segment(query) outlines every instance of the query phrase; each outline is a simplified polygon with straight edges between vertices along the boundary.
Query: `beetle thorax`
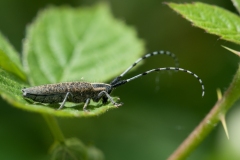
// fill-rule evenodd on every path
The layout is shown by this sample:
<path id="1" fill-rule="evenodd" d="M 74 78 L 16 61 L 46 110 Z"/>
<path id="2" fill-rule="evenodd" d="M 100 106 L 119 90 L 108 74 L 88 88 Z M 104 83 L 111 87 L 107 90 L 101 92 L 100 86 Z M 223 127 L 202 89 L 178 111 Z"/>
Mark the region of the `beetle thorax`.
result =
<path id="1" fill-rule="evenodd" d="M 103 83 L 92 83 L 90 84 L 94 87 L 93 88 L 98 90 L 105 91 L 110 94 L 112 90 L 112 89 L 111 85 Z"/>

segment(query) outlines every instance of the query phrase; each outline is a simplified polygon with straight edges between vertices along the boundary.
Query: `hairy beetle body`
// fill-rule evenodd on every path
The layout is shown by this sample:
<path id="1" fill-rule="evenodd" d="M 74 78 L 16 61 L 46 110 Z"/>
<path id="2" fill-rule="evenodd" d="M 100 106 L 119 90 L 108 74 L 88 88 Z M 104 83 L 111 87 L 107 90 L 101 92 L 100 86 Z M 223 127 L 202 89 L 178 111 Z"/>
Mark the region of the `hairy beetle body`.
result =
<path id="1" fill-rule="evenodd" d="M 66 99 L 66 101 L 76 103 L 87 102 L 88 99 L 92 99 L 93 101 L 98 102 L 102 97 L 103 99 L 103 103 L 107 103 L 107 98 L 104 94 L 100 97 L 99 98 L 98 94 L 104 91 L 109 94 L 111 93 L 111 87 L 109 84 L 99 83 L 77 82 L 66 82 L 64 83 L 50 84 L 37 86 L 28 88 L 22 89 L 23 95 L 26 98 L 32 99 L 34 101 L 42 103 L 47 103 L 51 104 L 63 102 L 65 97 L 68 92 L 70 94 L 69 95 Z"/>

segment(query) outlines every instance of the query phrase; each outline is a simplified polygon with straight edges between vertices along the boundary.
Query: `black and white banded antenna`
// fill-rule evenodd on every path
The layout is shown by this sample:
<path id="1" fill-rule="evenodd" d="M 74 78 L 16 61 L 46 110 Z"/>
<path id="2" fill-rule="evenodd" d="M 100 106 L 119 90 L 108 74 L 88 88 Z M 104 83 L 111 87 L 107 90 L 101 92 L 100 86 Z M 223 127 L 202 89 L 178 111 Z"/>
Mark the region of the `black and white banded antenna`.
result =
<path id="1" fill-rule="evenodd" d="M 178 59 L 175 54 L 168 51 L 166 51 L 160 50 L 162 51 L 157 51 L 149 53 L 145 55 L 138 59 L 119 76 L 114 79 L 110 84 L 113 84 L 117 82 L 127 73 L 140 62 L 141 62 L 141 61 L 153 56 L 160 55 L 166 55 L 171 57 L 171 59 L 172 57 L 175 63 L 175 67 L 177 68 L 179 67 L 179 63 Z"/>
<path id="2" fill-rule="evenodd" d="M 140 61 L 144 59 L 142 58 L 139 59 L 125 71 L 119 76 L 114 79 L 110 84 L 112 88 L 115 88 L 124 84 L 140 77 L 148 74 L 152 72 L 157 72 L 165 70 L 170 70 L 186 72 L 187 73 L 194 76 L 199 82 L 201 86 L 202 90 L 202 96 L 204 96 L 205 92 L 205 88 L 203 83 L 200 77 L 196 74 L 191 71 L 181 68 L 175 67 L 167 67 L 152 69 L 137 75 L 131 78 L 125 80 L 121 80 L 122 77 L 132 68 Z M 142 56 L 147 58 L 150 56 L 148 55 L 150 54 L 147 54 L 147 56 L 147 57 L 146 56 Z M 155 54 L 150 55 L 152 56 Z"/>

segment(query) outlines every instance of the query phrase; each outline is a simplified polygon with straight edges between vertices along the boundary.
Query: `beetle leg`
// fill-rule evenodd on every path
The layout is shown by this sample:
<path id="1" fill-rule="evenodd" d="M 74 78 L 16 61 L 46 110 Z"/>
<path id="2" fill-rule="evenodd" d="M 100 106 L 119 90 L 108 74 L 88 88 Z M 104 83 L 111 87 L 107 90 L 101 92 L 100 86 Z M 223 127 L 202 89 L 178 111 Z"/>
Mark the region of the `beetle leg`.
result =
<path id="1" fill-rule="evenodd" d="M 90 102 L 90 98 L 88 98 L 85 103 L 83 109 L 86 113 L 87 112 L 89 111 L 86 109 L 88 105 Z"/>
<path id="2" fill-rule="evenodd" d="M 107 103 L 108 99 L 108 97 L 104 96 L 102 98 L 102 103 L 105 104 Z"/>
<path id="3" fill-rule="evenodd" d="M 100 98 L 104 95 L 108 96 L 107 97 L 111 102 L 114 106 L 118 107 L 122 105 L 122 103 L 116 103 L 110 95 L 105 91 L 101 91 L 98 95 L 98 98 Z"/>
<path id="4" fill-rule="evenodd" d="M 61 110 L 63 108 L 66 101 L 69 95 L 70 94 L 72 93 L 68 92 L 66 93 L 68 94 L 66 94 L 64 99 L 60 106 L 57 110 Z"/>

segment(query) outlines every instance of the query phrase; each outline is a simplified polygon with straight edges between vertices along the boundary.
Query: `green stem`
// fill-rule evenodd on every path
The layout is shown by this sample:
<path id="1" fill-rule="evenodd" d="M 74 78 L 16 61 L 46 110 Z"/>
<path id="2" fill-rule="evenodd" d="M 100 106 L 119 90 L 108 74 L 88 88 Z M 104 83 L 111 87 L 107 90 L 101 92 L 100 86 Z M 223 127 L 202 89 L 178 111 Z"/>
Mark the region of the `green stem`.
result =
<path id="1" fill-rule="evenodd" d="M 184 141 L 175 151 L 168 159 L 169 160 L 177 160 L 186 159 L 193 150 L 198 146 L 217 124 L 220 120 L 221 115 L 225 115 L 229 108 L 233 105 L 235 101 L 239 99 L 240 95 L 240 64 L 239 67 L 235 76 L 230 86 L 224 94 L 222 98 L 219 100 L 217 102 L 210 112 L 208 114 L 202 121 L 193 131 Z"/>
<path id="2" fill-rule="evenodd" d="M 55 140 L 55 142 L 62 143 L 64 143 L 64 136 L 61 130 L 55 117 L 48 114 L 42 114 L 42 115 L 46 121 L 50 129 Z"/>

